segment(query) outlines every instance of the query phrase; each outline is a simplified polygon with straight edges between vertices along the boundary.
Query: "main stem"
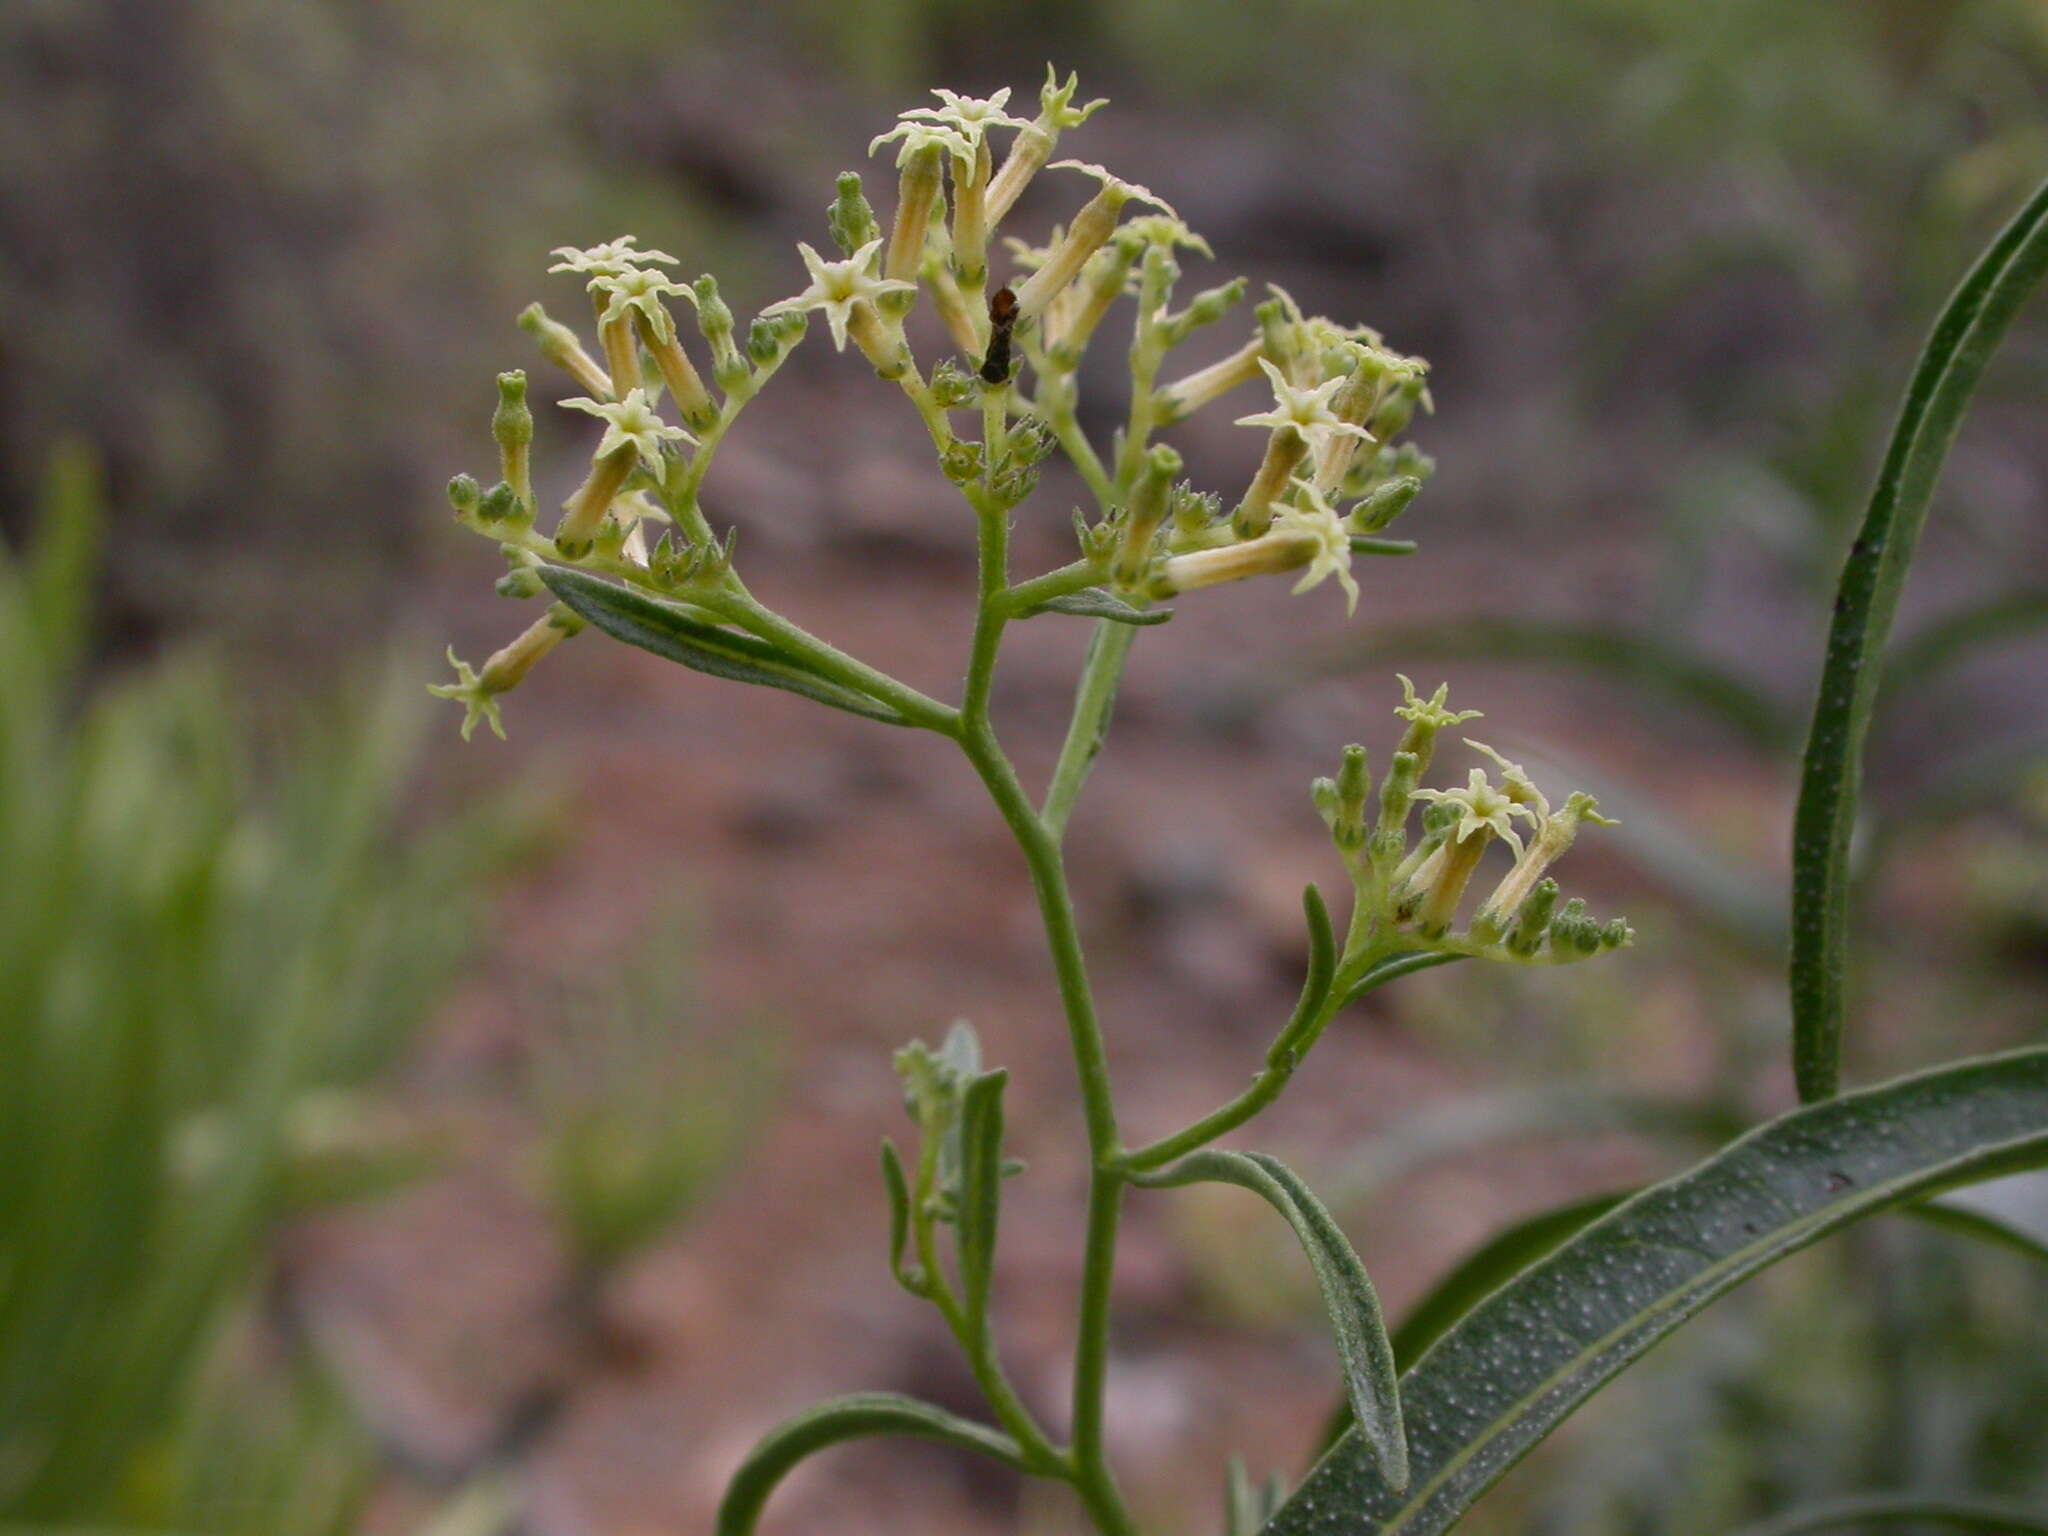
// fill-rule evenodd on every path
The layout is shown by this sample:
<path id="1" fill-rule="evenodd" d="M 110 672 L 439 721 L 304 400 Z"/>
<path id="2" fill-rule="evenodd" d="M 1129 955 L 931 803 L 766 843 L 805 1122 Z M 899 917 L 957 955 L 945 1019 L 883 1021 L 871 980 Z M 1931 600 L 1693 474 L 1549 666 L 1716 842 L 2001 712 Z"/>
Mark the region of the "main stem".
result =
<path id="1" fill-rule="evenodd" d="M 956 737 L 1018 843 L 1033 882 L 1076 1065 L 1090 1151 L 1091 1171 L 1073 1386 L 1068 1472 L 1085 1509 L 1105 1536 L 1134 1536 L 1135 1530 L 1106 1458 L 1103 1429 L 1111 1283 L 1125 1178 L 1117 1164 L 1120 1148 L 1106 1052 L 1093 1000 L 1058 837 L 1034 808 L 989 723 L 988 700 L 1006 612 L 1001 599 L 1007 585 L 1008 510 L 985 495 L 976 498 L 980 561 L 980 601 Z"/>

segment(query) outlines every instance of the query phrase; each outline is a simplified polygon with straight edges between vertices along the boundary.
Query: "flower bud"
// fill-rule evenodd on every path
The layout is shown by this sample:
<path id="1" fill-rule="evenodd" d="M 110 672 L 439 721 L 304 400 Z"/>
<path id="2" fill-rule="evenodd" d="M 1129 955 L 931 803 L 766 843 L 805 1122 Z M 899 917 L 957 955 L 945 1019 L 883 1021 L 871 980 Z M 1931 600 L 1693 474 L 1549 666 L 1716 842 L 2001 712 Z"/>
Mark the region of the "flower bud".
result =
<path id="1" fill-rule="evenodd" d="M 494 587 L 500 596 L 523 600 L 539 596 L 544 589 L 544 584 L 538 572 L 530 567 L 521 567 L 507 572 L 499 578 Z"/>
<path id="2" fill-rule="evenodd" d="M 1339 812 L 1337 821 L 1332 830 L 1337 847 L 1347 854 L 1362 847 L 1366 838 L 1365 812 L 1370 792 L 1370 773 L 1367 753 L 1363 746 L 1355 744 L 1345 747 L 1336 784 Z"/>
<path id="3" fill-rule="evenodd" d="M 1370 857 L 1376 869 L 1388 874 L 1400 860 L 1406 848 L 1409 811 L 1420 774 L 1419 760 L 1412 751 L 1396 750 L 1381 788 L 1378 820 L 1370 843 Z"/>
<path id="4" fill-rule="evenodd" d="M 850 171 L 839 174 L 836 183 L 837 195 L 828 210 L 828 226 L 830 234 L 844 257 L 850 258 L 856 251 L 879 237 L 880 232 L 873 209 L 864 195 L 860 173 Z"/>
<path id="5" fill-rule="evenodd" d="M 1229 356 L 1194 372 L 1162 388 L 1155 397 L 1155 420 L 1160 426 L 1170 425 L 1185 418 L 1230 390 L 1259 377 L 1258 361 L 1264 353 L 1264 341 L 1256 337 Z"/>
<path id="6" fill-rule="evenodd" d="M 509 483 L 500 482 L 483 494 L 476 506 L 476 517 L 479 522 L 488 525 L 510 520 L 517 520 L 525 505 Z"/>
<path id="7" fill-rule="evenodd" d="M 448 499 L 458 519 L 467 519 L 475 515 L 481 496 L 480 486 L 473 476 L 463 473 L 452 477 L 447 486 Z"/>
<path id="8" fill-rule="evenodd" d="M 590 551 L 594 544 L 594 537 L 612 503 L 637 465 L 640 453 L 632 443 L 626 443 L 594 461 L 585 480 L 565 503 L 565 514 L 554 535 L 557 552 L 565 559 L 577 559 Z"/>
<path id="9" fill-rule="evenodd" d="M 883 266 L 883 277 L 888 280 L 915 282 L 918 275 L 930 222 L 941 189 L 944 149 L 936 140 L 912 147 L 901 162 L 898 203 Z"/>
<path id="10" fill-rule="evenodd" d="M 1343 810 L 1336 781 L 1328 777 L 1318 777 L 1312 781 L 1310 790 L 1312 802 L 1334 839 L 1337 835 L 1338 827 Z"/>
<path id="11" fill-rule="evenodd" d="M 548 317 L 543 307 L 537 302 L 528 306 L 518 317 L 518 325 L 535 338 L 545 359 L 565 371 L 592 396 L 601 400 L 613 397 L 612 383 L 606 373 L 590 356 L 570 329 Z"/>
<path id="12" fill-rule="evenodd" d="M 523 369 L 497 374 L 499 402 L 492 419 L 492 432 L 500 451 L 501 475 L 524 505 L 531 506 L 533 501 L 530 470 L 530 448 L 533 438 L 533 418 L 526 401 L 527 381 Z"/>
<path id="13" fill-rule="evenodd" d="M 1047 335 L 1052 364 L 1067 372 L 1076 367 L 1095 329 L 1111 305 L 1124 293 L 1128 275 L 1144 245 L 1138 237 L 1121 235 L 1087 260 L 1073 291 L 1074 303 L 1062 313 L 1056 330 L 1048 318 Z"/>
<path id="14" fill-rule="evenodd" d="M 1233 528 L 1242 538 L 1255 538 L 1265 533 L 1273 522 L 1273 503 L 1291 482 L 1294 471 L 1308 451 L 1308 441 L 1296 427 L 1289 425 L 1279 427 L 1271 433 L 1260 465 L 1243 499 L 1233 514 Z"/>
<path id="15" fill-rule="evenodd" d="M 1537 884 L 1515 914 L 1507 939 L 1509 952 L 1523 957 L 1534 956 L 1546 933 L 1559 892 L 1556 880 L 1544 879 Z"/>
<path id="16" fill-rule="evenodd" d="M 699 329 L 709 345 L 712 354 L 714 376 L 722 389 L 731 394 L 744 387 L 750 371 L 735 342 L 733 313 L 722 298 L 715 278 L 707 272 L 698 278 L 690 290 L 694 298 Z"/>
<path id="17" fill-rule="evenodd" d="M 1422 487 L 1421 479 L 1410 476 L 1402 476 L 1380 485 L 1351 510 L 1347 521 L 1354 532 L 1366 535 L 1378 533 L 1390 525 L 1414 499 Z"/>
<path id="18" fill-rule="evenodd" d="M 1195 296 L 1184 310 L 1166 321 L 1163 328 L 1164 338 L 1168 346 L 1178 345 L 1197 329 L 1217 322 L 1244 297 L 1247 285 L 1245 278 L 1239 277 L 1227 284 L 1205 290 Z"/>
<path id="19" fill-rule="evenodd" d="M 1150 565 L 1155 537 L 1166 518 L 1172 481 L 1182 467 L 1182 455 L 1166 445 L 1155 445 L 1145 456 L 1128 502 L 1119 555 L 1112 575 L 1118 584 L 1127 588 L 1136 587 Z"/>

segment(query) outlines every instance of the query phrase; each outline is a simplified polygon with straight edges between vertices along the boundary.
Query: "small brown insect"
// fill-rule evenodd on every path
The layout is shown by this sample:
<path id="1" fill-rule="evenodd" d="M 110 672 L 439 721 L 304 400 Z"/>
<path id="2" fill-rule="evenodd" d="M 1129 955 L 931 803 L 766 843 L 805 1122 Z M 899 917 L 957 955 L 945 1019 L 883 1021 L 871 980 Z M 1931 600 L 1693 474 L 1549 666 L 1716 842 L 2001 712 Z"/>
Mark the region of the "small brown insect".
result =
<path id="1" fill-rule="evenodd" d="M 1018 317 L 1017 297 L 1009 287 L 1002 287 L 992 294 L 989 301 L 990 339 L 988 351 L 979 371 L 981 379 L 988 384 L 999 385 L 1007 382 L 1013 366 L 1012 347 L 1012 331 Z"/>

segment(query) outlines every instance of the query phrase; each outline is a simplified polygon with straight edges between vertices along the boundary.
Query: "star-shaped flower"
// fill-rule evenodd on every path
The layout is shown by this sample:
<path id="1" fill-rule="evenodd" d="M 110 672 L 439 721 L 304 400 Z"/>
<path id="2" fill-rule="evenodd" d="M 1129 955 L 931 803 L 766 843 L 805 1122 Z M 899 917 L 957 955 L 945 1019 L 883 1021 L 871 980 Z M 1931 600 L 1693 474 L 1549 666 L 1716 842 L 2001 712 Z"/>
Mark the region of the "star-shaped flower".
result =
<path id="1" fill-rule="evenodd" d="M 1063 85 L 1049 63 L 1047 80 L 1041 91 L 1041 118 L 1055 132 L 1079 126 L 1098 109 L 1107 104 L 1107 98 L 1096 99 L 1077 108 L 1071 104 L 1078 89 L 1078 73 L 1072 71 Z"/>
<path id="2" fill-rule="evenodd" d="M 1294 489 L 1308 505 L 1287 504 L 1278 509 L 1270 532 L 1285 535 L 1306 535 L 1318 542 L 1305 573 L 1290 591 L 1299 595 L 1333 575 L 1346 595 L 1347 615 L 1355 613 L 1359 590 L 1351 571 L 1352 553 L 1348 531 L 1334 508 L 1307 481 L 1295 481 Z"/>
<path id="3" fill-rule="evenodd" d="M 683 429 L 665 424 L 655 413 L 644 388 L 633 388 L 620 401 L 600 402 L 585 396 L 560 401 L 563 407 L 583 411 L 604 421 L 607 428 L 594 455 L 602 460 L 627 445 L 632 446 L 647 466 L 658 471 L 661 466 L 661 444 L 668 439 L 694 443 L 695 439 Z"/>
<path id="4" fill-rule="evenodd" d="M 1124 201 L 1140 201 L 1158 209 L 1178 222 L 1179 215 L 1167 202 L 1142 185 L 1129 182 L 1109 171 L 1101 165 L 1073 159 L 1051 162 L 1047 169 L 1075 169 L 1098 180 L 1107 189 L 1117 189 Z"/>
<path id="5" fill-rule="evenodd" d="M 954 158 L 969 162 L 975 160 L 976 141 L 947 126 L 906 119 L 895 127 L 871 140 L 869 150 L 870 156 L 885 143 L 902 139 L 896 162 L 899 168 L 924 148 L 936 145 Z"/>
<path id="6" fill-rule="evenodd" d="M 636 236 L 623 235 L 586 249 L 563 247 L 554 249 L 551 254 L 561 259 L 549 268 L 550 272 L 571 272 L 601 276 L 615 276 L 640 263 L 676 264 L 678 258 L 657 250 L 642 251 L 635 249 Z"/>
<path id="7" fill-rule="evenodd" d="M 681 296 L 696 304 L 697 296 L 692 288 L 676 283 L 666 274 L 653 269 L 628 266 L 620 272 L 594 277 L 589 285 L 591 292 L 608 296 L 608 303 L 601 316 L 600 324 L 611 325 L 637 311 L 658 341 L 665 343 L 674 336 L 673 319 L 661 300 L 665 296 Z"/>
<path id="8" fill-rule="evenodd" d="M 1463 789 L 1445 790 L 1419 789 L 1413 792 L 1414 799 L 1454 805 L 1460 814 L 1451 831 L 1452 841 L 1463 842 L 1485 830 L 1497 835 L 1519 854 L 1524 850 L 1522 842 L 1510 819 L 1518 816 L 1534 824 L 1534 813 L 1491 784 L 1483 768 L 1470 770 L 1467 784 Z"/>
<path id="9" fill-rule="evenodd" d="M 964 96 L 942 88 L 934 88 L 933 92 L 944 104 L 938 108 L 915 108 L 900 115 L 906 119 L 924 119 L 948 126 L 966 138 L 971 144 L 978 144 L 989 128 L 999 126 L 1022 129 L 1031 126 L 1029 122 L 1003 111 L 1012 91 L 1007 86 L 986 99 Z"/>
<path id="10" fill-rule="evenodd" d="M 1404 691 L 1404 703 L 1394 709 L 1394 713 L 1414 725 L 1433 731 L 1483 716 L 1479 710 L 1452 711 L 1447 708 L 1448 683 L 1441 684 L 1428 700 L 1418 698 L 1413 682 L 1404 674 L 1395 674 Z"/>
<path id="11" fill-rule="evenodd" d="M 1271 410 L 1237 419 L 1235 424 L 1276 429 L 1286 426 L 1294 426 L 1313 445 L 1334 436 L 1343 435 L 1372 441 L 1371 435 L 1362 427 L 1343 421 L 1331 407 L 1332 399 L 1348 380 L 1342 374 L 1314 386 L 1297 388 L 1289 383 L 1285 374 L 1262 356 L 1257 362 L 1272 384 L 1276 404 Z"/>
<path id="12" fill-rule="evenodd" d="M 1539 829 L 1551 815 L 1549 802 L 1521 765 L 1508 760 L 1496 750 L 1485 744 L 1466 737 L 1465 745 L 1491 758 L 1500 772 L 1507 797 L 1514 802 L 1532 808 Z"/>
<path id="13" fill-rule="evenodd" d="M 863 246 L 844 262 L 825 262 L 810 245 L 799 243 L 800 252 L 812 279 L 810 286 L 797 295 L 766 307 L 764 316 L 811 309 L 823 309 L 837 349 L 843 351 L 847 340 L 847 327 L 855 306 L 891 293 L 916 291 L 914 283 L 878 278 L 870 268 L 883 242 L 879 237 Z"/>
<path id="14" fill-rule="evenodd" d="M 427 689 L 433 696 L 459 701 L 465 706 L 465 716 L 461 728 L 462 740 L 469 741 L 478 719 L 485 720 L 499 740 L 505 739 L 501 708 L 495 693 L 485 688 L 474 668 L 457 657 L 451 645 L 447 651 L 447 658 L 458 676 L 453 684 L 430 684 Z"/>

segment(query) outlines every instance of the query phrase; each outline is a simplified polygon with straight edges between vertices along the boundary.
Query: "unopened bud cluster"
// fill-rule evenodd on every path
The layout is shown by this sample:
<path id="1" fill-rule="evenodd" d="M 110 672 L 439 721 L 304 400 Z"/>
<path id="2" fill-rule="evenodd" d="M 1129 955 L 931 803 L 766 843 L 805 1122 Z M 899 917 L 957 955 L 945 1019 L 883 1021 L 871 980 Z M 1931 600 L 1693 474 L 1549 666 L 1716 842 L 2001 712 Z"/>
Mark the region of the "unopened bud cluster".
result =
<path id="1" fill-rule="evenodd" d="M 1403 676 L 1404 702 L 1394 712 L 1407 723 L 1375 798 L 1365 748 L 1346 747 L 1337 776 L 1316 780 L 1311 794 L 1353 879 L 1360 910 L 1359 934 L 1378 946 L 1471 955 L 1530 963 L 1567 963 L 1632 943 L 1633 932 L 1621 918 L 1602 923 L 1588 916 L 1582 899 L 1558 904 L 1560 890 L 1549 871 L 1572 846 L 1583 824 L 1612 825 L 1589 794 L 1574 792 L 1555 808 L 1522 767 L 1475 740 L 1465 744 L 1493 761 L 1498 783 L 1481 767 L 1470 768 L 1465 785 L 1451 789 L 1423 788 L 1441 730 L 1479 717 L 1476 711 L 1450 711 L 1445 686 L 1424 700 Z M 1471 900 L 1480 869 L 1496 842 L 1511 856 L 1510 868 L 1484 895 Z"/>
<path id="2" fill-rule="evenodd" d="M 981 99 L 938 90 L 938 105 L 909 110 L 869 150 L 893 153 L 894 209 L 878 215 L 857 172 L 839 176 L 820 244 L 799 243 L 806 286 L 764 309 L 742 336 L 713 276 L 682 280 L 677 257 L 624 235 L 584 249 L 558 248 L 549 271 L 584 286 L 587 331 L 533 303 L 518 323 L 574 390 L 559 403 L 602 426 L 555 517 L 542 511 L 525 374 L 502 373 L 493 425 L 500 470 L 490 486 L 459 476 L 450 494 L 459 521 L 499 543 L 511 569 L 498 590 L 519 599 L 541 595 L 543 566 L 573 566 L 693 609 L 708 593 L 740 593 L 729 540 L 714 536 L 701 499 L 711 460 L 736 415 L 768 382 L 820 312 L 836 349 L 852 349 L 910 400 L 925 424 L 939 470 L 980 510 L 1013 507 L 1034 490 L 1045 457 L 1062 450 L 1095 494 L 1096 510 L 1078 518 L 1079 560 L 1047 577 L 1053 597 L 1098 587 L 1136 608 L 1204 587 L 1269 574 L 1295 574 L 1297 592 L 1332 579 L 1356 606 L 1355 555 L 1405 553 L 1411 546 L 1381 537 L 1429 477 L 1430 459 L 1397 439 L 1429 401 L 1426 364 L 1387 349 L 1374 331 L 1309 315 L 1276 287 L 1217 359 L 1161 379 L 1174 349 L 1225 324 L 1249 290 L 1243 277 L 1209 285 L 1176 304 L 1182 260 L 1212 252 L 1160 196 L 1097 165 L 1054 153 L 1103 103 L 1077 101 L 1077 80 L 1049 71 L 1034 114 L 1011 114 L 1008 89 Z M 1263 435 L 1256 471 L 1235 493 L 1205 492 L 1181 479 L 1181 454 L 1153 438 L 1237 390 L 1270 391 L 1271 405 L 1235 417 Z M 1124 298 L 1136 304 L 1128 334 L 1129 416 L 1106 455 L 1090 444 L 1078 421 L 1080 363 Z M 1007 231 L 1026 192 L 1067 210 L 1036 243 Z M 930 336 L 955 355 L 919 360 Z M 475 689 L 460 680 L 446 692 L 473 701 Z"/>

